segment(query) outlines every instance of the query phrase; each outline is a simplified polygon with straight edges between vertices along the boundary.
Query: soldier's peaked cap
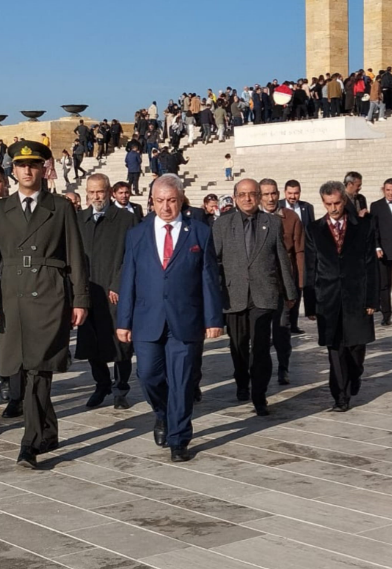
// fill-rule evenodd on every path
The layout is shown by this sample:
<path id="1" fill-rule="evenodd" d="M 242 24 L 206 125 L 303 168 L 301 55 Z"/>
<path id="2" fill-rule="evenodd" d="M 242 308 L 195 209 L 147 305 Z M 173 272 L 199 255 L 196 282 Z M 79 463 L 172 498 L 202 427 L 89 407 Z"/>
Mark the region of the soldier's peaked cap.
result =
<path id="1" fill-rule="evenodd" d="M 52 153 L 50 149 L 45 145 L 39 142 L 34 141 L 22 140 L 24 141 L 19 141 L 10 145 L 8 149 L 8 153 L 11 158 L 13 162 L 31 160 L 38 160 L 45 161 L 52 157 Z"/>

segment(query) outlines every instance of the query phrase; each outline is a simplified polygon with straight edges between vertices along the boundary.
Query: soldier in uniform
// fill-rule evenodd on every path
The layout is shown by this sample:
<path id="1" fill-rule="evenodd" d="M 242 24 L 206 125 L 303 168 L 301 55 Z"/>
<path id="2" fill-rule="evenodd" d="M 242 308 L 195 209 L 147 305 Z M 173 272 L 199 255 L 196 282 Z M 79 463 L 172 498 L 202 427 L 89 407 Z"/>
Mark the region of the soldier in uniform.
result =
<path id="1" fill-rule="evenodd" d="M 22 372 L 25 384 L 24 403 L 23 407 L 25 430 L 17 463 L 21 466 L 32 468 L 37 466 L 36 456 L 58 447 L 58 429 L 56 416 L 50 398 L 51 385 L 53 372 L 64 372 L 67 368 L 70 325 L 80 326 L 85 320 L 89 303 L 88 281 L 82 243 L 73 206 L 69 201 L 42 190 L 43 165 L 52 155 L 50 149 L 41 143 L 23 140 L 9 146 L 9 154 L 13 161 L 14 173 L 19 182 L 18 191 L 6 199 L 0 200 L 0 252 L 3 269 L 1 284 L 0 330 L 0 376 L 10 376 Z"/>

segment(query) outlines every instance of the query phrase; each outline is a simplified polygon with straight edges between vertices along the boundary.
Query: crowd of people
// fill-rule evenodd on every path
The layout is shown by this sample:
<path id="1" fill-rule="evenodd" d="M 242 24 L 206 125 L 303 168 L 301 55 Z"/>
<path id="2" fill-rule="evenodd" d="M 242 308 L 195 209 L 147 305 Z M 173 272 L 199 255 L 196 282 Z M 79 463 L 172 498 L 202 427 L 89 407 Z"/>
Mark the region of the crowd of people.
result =
<path id="1" fill-rule="evenodd" d="M 156 101 L 147 108 L 135 112 L 135 130 L 138 134 L 142 152 L 146 150 L 148 130 L 158 131 L 163 141 L 168 139 L 174 149 L 178 148 L 182 136 L 188 134 L 188 144 L 193 145 L 196 127 L 200 127 L 203 141 L 206 145 L 210 141 L 212 131 L 217 134 L 219 141 L 223 141 L 232 132 L 232 128 L 236 126 L 295 120 L 326 118 L 342 115 L 365 117 L 367 121 L 384 120 L 392 113 L 392 67 L 374 74 L 371 68 L 366 71 L 361 69 L 344 78 L 340 73 L 327 73 L 311 79 L 286 80 L 280 83 L 275 79 L 264 86 L 257 84 L 238 90 L 229 86 L 215 94 L 212 89 L 208 89 L 205 98 L 193 92 L 183 93 L 176 102 L 170 99 L 160 121 Z M 153 136 L 152 142 L 156 142 Z"/>
<path id="2" fill-rule="evenodd" d="M 151 212 L 144 217 L 141 206 L 131 201 L 131 184 L 122 180 L 112 186 L 106 174 L 94 173 L 87 179 L 87 208 L 83 208 L 79 195 L 69 191 L 65 197 L 54 195 L 43 187 L 45 163 L 53 157 L 48 144 L 18 140 L 8 148 L 19 190 L 0 202 L 0 251 L 2 260 L 0 354 L 1 395 L 8 402 L 1 416 L 6 419 L 24 415 L 25 430 L 17 465 L 36 469 L 38 455 L 55 450 L 59 445 L 57 419 L 49 396 L 53 372 L 65 372 L 70 364 L 69 344 L 70 326 L 77 327 L 76 359 L 88 360 L 96 387 L 85 406 L 95 409 L 113 392 L 115 409 L 127 409 L 132 354 L 137 353 L 137 373 L 143 392 L 155 415 L 154 440 L 162 448 L 169 447 L 172 462 L 188 461 L 192 456 L 188 448 L 192 435 L 192 412 L 195 402 L 201 401 L 202 360 L 204 339 L 220 338 L 226 325 L 234 371 L 235 393 L 239 402 L 251 401 L 258 416 L 270 415 L 266 392 L 272 377 L 271 343 L 275 348 L 278 362 L 277 381 L 282 385 L 290 384 L 291 335 L 304 333 L 299 326 L 299 307 L 302 294 L 307 318 L 317 321 L 320 346 L 327 346 L 330 366 L 329 381 L 334 411 L 346 413 L 360 388 L 367 344 L 375 339 L 373 313 L 381 310 L 383 326 L 391 326 L 392 220 L 392 178 L 383 182 L 383 197 L 369 206 L 361 191 L 362 177 L 359 172 L 348 172 L 343 180 L 323 183 L 319 193 L 327 214 L 315 222 L 313 205 L 301 200 L 301 182 L 288 179 L 281 196 L 275 179 L 241 179 L 234 187 L 233 194 L 220 199 L 212 193 L 205 197 L 202 209 L 188 204 L 182 182 L 175 173 L 161 173 L 152 186 Z M 0 192 L 4 195 L 7 177 L 0 171 Z M 107 365 L 114 361 L 114 381 Z"/>
<path id="3" fill-rule="evenodd" d="M 219 89 L 218 96 L 209 88 L 204 98 L 191 92 L 181 94 L 177 103 L 170 99 L 160 121 L 156 100 L 147 108 L 141 109 L 135 113 L 134 124 L 134 133 L 125 148 L 129 154 L 126 160 L 128 179 L 135 194 L 140 193 L 138 184 L 142 168 L 140 156 L 144 153 L 148 154 L 150 169 L 154 179 L 165 173 L 178 173 L 179 165 L 188 163 L 183 154 L 184 147 L 180 148 L 181 139 L 187 135 L 186 147 L 192 147 L 197 137 L 206 145 L 215 137 L 221 142 L 231 135 L 235 126 L 295 120 L 326 118 L 344 115 L 365 117 L 367 121 L 377 120 L 382 121 L 392 113 L 392 70 L 389 66 L 386 71 L 381 70 L 376 77 L 372 69 L 357 71 L 345 79 L 338 73 L 321 75 L 317 78 L 313 77 L 311 81 L 305 78 L 281 83 L 276 79 L 263 86 L 257 84 L 252 87 L 245 86 L 241 93 L 229 86 L 225 91 Z M 232 158 L 228 155 L 225 166 L 226 180 L 231 180 L 230 166 Z"/>

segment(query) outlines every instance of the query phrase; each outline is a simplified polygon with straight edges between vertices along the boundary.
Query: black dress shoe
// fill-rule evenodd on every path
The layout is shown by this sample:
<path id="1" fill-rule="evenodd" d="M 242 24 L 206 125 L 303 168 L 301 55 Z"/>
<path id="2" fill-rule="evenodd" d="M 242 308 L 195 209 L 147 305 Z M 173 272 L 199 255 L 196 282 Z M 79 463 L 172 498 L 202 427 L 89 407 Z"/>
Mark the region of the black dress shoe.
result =
<path id="1" fill-rule="evenodd" d="M 202 400 L 202 392 L 200 388 L 198 387 L 197 386 L 194 390 L 194 402 L 201 402 Z"/>
<path id="2" fill-rule="evenodd" d="M 167 430 L 164 421 L 160 420 L 156 420 L 156 421 L 153 432 L 154 434 L 154 440 L 157 446 L 163 447 L 167 447 L 167 443 L 166 439 L 167 435 Z"/>
<path id="3" fill-rule="evenodd" d="M 17 466 L 34 469 L 38 467 L 37 466 L 36 454 L 31 448 L 26 446 L 22 446 L 21 449 L 20 453 L 17 460 Z"/>
<path id="4" fill-rule="evenodd" d="M 391 319 L 383 319 L 381 323 L 381 326 L 390 326 L 391 324 Z"/>
<path id="5" fill-rule="evenodd" d="M 332 411 L 337 412 L 347 412 L 349 409 L 350 408 L 348 403 L 337 403 L 333 406 Z"/>
<path id="6" fill-rule="evenodd" d="M 51 440 L 43 439 L 40 446 L 39 450 L 37 454 L 41 455 L 58 449 L 59 445 L 59 441 L 56 439 Z"/>
<path id="7" fill-rule="evenodd" d="M 86 407 L 96 407 L 100 405 L 104 401 L 105 397 L 111 393 L 111 390 L 106 390 L 96 389 L 94 393 L 91 396 L 86 404 Z"/>
<path id="8" fill-rule="evenodd" d="M 128 409 L 131 407 L 130 406 L 125 395 L 121 395 L 119 396 L 115 396 L 114 399 L 114 408 L 117 409 L 121 408 L 124 409 Z"/>
<path id="9" fill-rule="evenodd" d="M 176 447 L 171 447 L 171 458 L 172 462 L 185 462 L 190 460 L 191 459 L 191 455 L 190 455 L 187 447 L 185 446 L 174 446 Z"/>
<path id="10" fill-rule="evenodd" d="M 305 330 L 303 330 L 298 327 L 292 327 L 291 329 L 291 333 L 294 334 L 304 334 L 305 332 Z"/>
<path id="11" fill-rule="evenodd" d="M 238 388 L 237 391 L 237 400 L 242 402 L 249 401 L 250 399 L 250 392 L 249 388 Z"/>
<path id="12" fill-rule="evenodd" d="M 23 415 L 23 403 L 22 401 L 18 401 L 11 399 L 6 407 L 3 412 L 2 415 L 3 418 L 15 418 Z"/>
<path id="13" fill-rule="evenodd" d="M 266 416 L 270 415 L 269 408 L 268 410 L 267 404 L 263 404 L 261 405 L 256 407 L 256 414 L 259 416 Z"/>

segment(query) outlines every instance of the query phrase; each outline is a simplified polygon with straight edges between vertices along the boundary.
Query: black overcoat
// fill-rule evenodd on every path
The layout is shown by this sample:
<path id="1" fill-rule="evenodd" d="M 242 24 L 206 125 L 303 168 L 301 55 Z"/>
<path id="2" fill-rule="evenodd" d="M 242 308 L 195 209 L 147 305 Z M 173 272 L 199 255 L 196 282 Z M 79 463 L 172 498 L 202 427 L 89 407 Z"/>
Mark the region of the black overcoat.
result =
<path id="1" fill-rule="evenodd" d="M 371 204 L 370 212 L 373 217 L 374 227 L 375 225 L 376 242 L 376 246 L 382 249 L 384 256 L 384 260 L 392 261 L 392 213 L 388 201 L 383 196 L 383 198 Z"/>
<path id="2" fill-rule="evenodd" d="M 17 373 L 21 367 L 27 370 L 66 372 L 71 320 L 71 308 L 89 308 L 88 280 L 81 238 L 72 204 L 63 198 L 41 190 L 37 204 L 28 223 L 25 218 L 18 192 L 0 202 L 0 249 L 2 264 L 0 330 L 0 375 L 7 376 Z"/>
<path id="3" fill-rule="evenodd" d="M 328 225 L 326 216 L 310 224 L 306 229 L 305 261 L 306 267 L 306 276 L 304 292 L 305 312 L 307 316 L 316 315 L 319 335 L 319 345 L 331 346 L 333 344 L 341 312 L 342 316 L 343 334 L 343 346 L 365 345 L 375 340 L 373 317 L 366 314 L 366 308 L 376 309 L 378 305 L 378 286 L 375 235 L 370 216 L 359 218 L 354 215 L 348 215 L 346 232 L 342 250 L 339 255 L 335 242 Z"/>
<path id="4" fill-rule="evenodd" d="M 128 229 L 138 224 L 136 216 L 127 210 L 122 209 L 111 203 L 106 213 L 95 223 L 92 206 L 78 213 L 78 222 L 86 255 L 90 282 L 91 305 L 88 317 L 84 325 L 78 328 L 77 343 L 75 358 L 80 359 L 94 359 L 105 362 L 122 361 L 130 358 L 132 354 L 131 344 L 120 343 L 116 337 L 116 306 L 109 301 L 108 296 L 109 291 L 119 292 L 120 277 L 125 247 L 125 237 Z"/>

